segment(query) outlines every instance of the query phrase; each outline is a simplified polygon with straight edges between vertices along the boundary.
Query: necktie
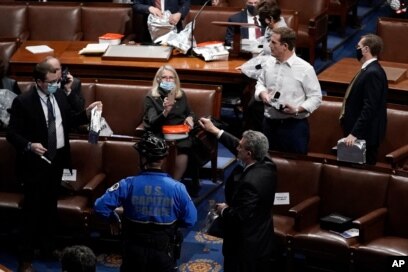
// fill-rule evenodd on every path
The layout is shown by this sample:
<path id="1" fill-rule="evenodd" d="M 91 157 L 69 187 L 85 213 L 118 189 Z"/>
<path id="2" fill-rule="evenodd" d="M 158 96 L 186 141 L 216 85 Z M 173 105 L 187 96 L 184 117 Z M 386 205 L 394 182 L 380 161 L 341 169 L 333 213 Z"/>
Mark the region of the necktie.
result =
<path id="1" fill-rule="evenodd" d="M 51 160 L 55 157 L 56 153 L 57 140 L 56 133 L 56 128 L 54 112 L 50 97 L 49 95 L 47 99 L 48 117 L 48 145 L 47 152 L 48 156 Z"/>
<path id="2" fill-rule="evenodd" d="M 161 9 L 161 0 L 154 0 L 154 3 L 155 7 L 159 9 L 160 11 Z"/>
<path id="3" fill-rule="evenodd" d="M 350 83 L 346 91 L 344 98 L 340 115 L 339 119 L 341 120 L 344 116 L 345 111 L 345 107 L 346 101 L 349 95 L 355 81 L 363 70 L 361 68 L 359 71 L 354 77 Z"/>
<path id="4" fill-rule="evenodd" d="M 262 33 L 257 19 L 256 16 L 253 17 L 254 23 L 256 25 L 255 30 L 255 34 L 257 39 L 262 36 Z"/>

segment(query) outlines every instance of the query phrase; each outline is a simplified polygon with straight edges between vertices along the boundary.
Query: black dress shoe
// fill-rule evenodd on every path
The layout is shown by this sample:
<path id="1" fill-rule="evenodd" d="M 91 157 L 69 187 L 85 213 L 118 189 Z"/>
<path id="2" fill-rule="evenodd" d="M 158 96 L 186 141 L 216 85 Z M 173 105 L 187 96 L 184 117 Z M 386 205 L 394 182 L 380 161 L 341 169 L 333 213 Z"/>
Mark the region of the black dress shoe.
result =
<path id="1" fill-rule="evenodd" d="M 21 272 L 35 272 L 34 267 L 33 269 L 32 263 L 27 261 L 22 261 L 24 262 L 19 263 L 18 270 L 16 271 Z"/>

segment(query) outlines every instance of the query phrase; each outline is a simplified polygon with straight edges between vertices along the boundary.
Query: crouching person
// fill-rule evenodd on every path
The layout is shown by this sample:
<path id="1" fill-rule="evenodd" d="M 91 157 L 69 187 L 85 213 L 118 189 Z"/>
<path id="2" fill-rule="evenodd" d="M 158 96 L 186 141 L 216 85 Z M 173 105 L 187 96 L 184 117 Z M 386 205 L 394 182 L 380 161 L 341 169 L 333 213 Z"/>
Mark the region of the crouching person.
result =
<path id="1" fill-rule="evenodd" d="M 142 171 L 139 175 L 123 179 L 107 190 L 105 194 L 95 201 L 95 212 L 112 221 L 120 222 L 118 215 L 114 212 L 115 208 L 122 206 L 124 211 L 121 224 L 123 241 L 123 260 L 120 272 L 133 271 L 176 271 L 176 260 L 179 256 L 180 244 L 182 240 L 178 227 L 190 227 L 194 225 L 197 219 L 197 211 L 183 184 L 173 179 L 161 170 L 164 159 L 168 153 L 168 148 L 165 141 L 148 133 L 134 147 L 139 152 Z"/>

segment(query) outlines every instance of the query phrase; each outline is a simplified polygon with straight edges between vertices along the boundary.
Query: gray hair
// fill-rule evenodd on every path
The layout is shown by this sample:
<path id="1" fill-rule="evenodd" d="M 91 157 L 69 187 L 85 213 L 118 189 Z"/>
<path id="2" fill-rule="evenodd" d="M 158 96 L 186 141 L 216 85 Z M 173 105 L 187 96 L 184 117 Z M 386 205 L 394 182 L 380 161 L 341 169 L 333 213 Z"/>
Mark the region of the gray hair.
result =
<path id="1" fill-rule="evenodd" d="M 263 159 L 267 154 L 269 147 L 269 143 L 267 138 L 263 133 L 256 131 L 250 130 L 248 130 L 244 132 L 242 137 L 245 141 L 244 142 L 244 148 L 249 151 L 250 151 L 254 160 L 259 161 Z"/>

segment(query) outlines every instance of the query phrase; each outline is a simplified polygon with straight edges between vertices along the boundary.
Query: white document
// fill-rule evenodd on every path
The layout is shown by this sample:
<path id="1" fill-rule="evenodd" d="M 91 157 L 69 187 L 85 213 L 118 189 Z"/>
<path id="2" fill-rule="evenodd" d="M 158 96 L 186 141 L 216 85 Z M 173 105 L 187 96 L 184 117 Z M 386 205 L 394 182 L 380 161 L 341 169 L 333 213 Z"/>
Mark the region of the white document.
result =
<path id="1" fill-rule="evenodd" d="M 62 181 L 74 181 L 74 183 L 77 179 L 77 171 L 76 169 L 72 169 L 72 175 L 69 169 L 64 169 L 63 172 Z"/>
<path id="2" fill-rule="evenodd" d="M 290 199 L 289 192 L 284 192 L 286 193 L 275 193 L 275 196 L 274 205 L 286 205 L 290 204 Z"/>
<path id="3" fill-rule="evenodd" d="M 348 239 L 346 238 L 358 237 L 359 235 L 359 229 L 355 228 L 352 228 L 343 232 L 342 233 L 330 230 L 330 231 L 339 235 L 342 236 L 342 237 Z"/>
<path id="4" fill-rule="evenodd" d="M 106 51 L 110 44 L 108 43 L 91 43 L 93 44 L 89 44 L 84 48 L 79 51 L 79 54 L 102 54 Z"/>
<path id="5" fill-rule="evenodd" d="M 192 50 L 197 54 L 203 57 L 205 61 L 224 60 L 228 60 L 229 54 L 229 53 L 226 48 L 222 45 L 211 45 L 207 46 L 201 47 L 196 47 Z"/>
<path id="6" fill-rule="evenodd" d="M 26 46 L 25 48 L 29 51 L 34 54 L 47 53 L 52 52 L 55 50 L 46 45 L 38 45 L 36 46 Z"/>

